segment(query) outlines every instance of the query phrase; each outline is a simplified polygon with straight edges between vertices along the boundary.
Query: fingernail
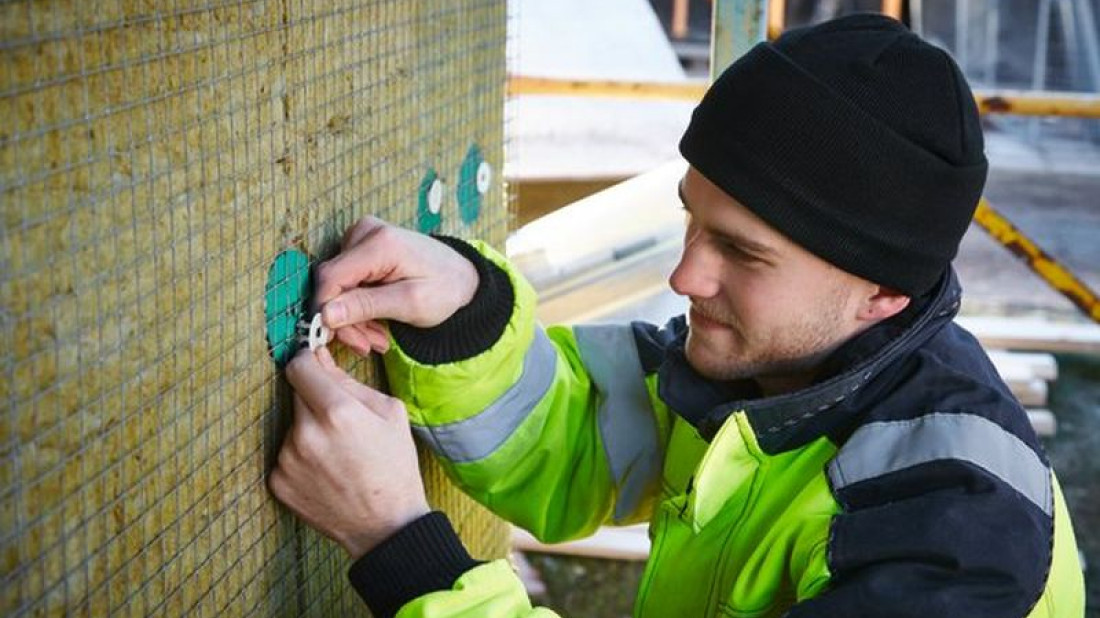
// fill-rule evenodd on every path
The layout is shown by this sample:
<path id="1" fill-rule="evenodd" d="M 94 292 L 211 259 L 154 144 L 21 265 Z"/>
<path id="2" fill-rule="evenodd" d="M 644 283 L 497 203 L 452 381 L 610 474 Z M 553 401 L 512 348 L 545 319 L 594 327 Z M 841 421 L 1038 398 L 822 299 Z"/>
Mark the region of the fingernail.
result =
<path id="1" fill-rule="evenodd" d="M 330 327 L 336 327 L 341 326 L 346 318 L 346 309 L 342 302 L 334 301 L 326 305 L 323 312 L 323 316 Z"/>

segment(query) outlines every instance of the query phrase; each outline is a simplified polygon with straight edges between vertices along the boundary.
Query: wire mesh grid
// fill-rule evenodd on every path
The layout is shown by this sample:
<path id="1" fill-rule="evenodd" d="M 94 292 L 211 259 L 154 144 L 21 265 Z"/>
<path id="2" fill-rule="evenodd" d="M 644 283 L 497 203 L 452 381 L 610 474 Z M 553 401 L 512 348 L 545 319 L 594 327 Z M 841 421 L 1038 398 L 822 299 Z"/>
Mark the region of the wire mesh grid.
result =
<path id="1" fill-rule="evenodd" d="M 265 288 L 301 274 L 285 271 L 269 282 L 272 259 L 286 248 L 304 252 L 309 266 L 335 253 L 343 229 L 365 213 L 413 226 L 419 180 L 430 166 L 449 184 L 439 231 L 502 243 L 510 222 L 502 183 L 491 185 L 475 221 L 462 221 L 456 204 L 462 163 L 473 145 L 496 171 L 503 161 L 504 3 L 486 0 L 437 3 L 355 0 L 314 4 L 305 0 L 198 2 L 27 0 L 0 4 L 0 230 L 0 328 L 5 336 L 0 379 L 0 544 L 4 615 L 346 615 L 362 609 L 343 579 L 347 561 L 337 548 L 297 522 L 271 499 L 263 483 L 290 417 L 288 389 L 269 355 L 266 324 L 285 316 L 265 314 Z M 449 511 L 477 554 L 502 556 L 506 542 L 499 523 L 447 487 L 439 467 L 422 460 L 432 503 Z M 363 378 L 374 377 L 375 366 L 343 354 L 337 358 Z"/>

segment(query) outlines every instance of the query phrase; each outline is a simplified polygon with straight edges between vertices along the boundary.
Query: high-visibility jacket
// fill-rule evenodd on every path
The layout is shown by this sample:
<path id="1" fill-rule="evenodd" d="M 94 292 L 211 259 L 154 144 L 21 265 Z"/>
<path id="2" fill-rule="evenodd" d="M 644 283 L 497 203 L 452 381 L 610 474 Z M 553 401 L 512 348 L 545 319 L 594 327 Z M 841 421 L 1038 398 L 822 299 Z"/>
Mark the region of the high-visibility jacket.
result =
<path id="1" fill-rule="evenodd" d="M 764 399 L 746 383 L 718 383 L 700 377 L 682 355 L 687 328 L 681 317 L 660 328 L 644 323 L 543 328 L 535 322 L 535 293 L 507 261 L 487 246 L 449 242 L 475 262 L 483 281 L 473 303 L 439 328 L 423 330 L 393 324 L 394 346 L 385 358 L 390 388 L 406 403 L 415 432 L 438 456 L 459 487 L 490 509 L 549 543 L 585 537 L 602 525 L 649 521 L 652 547 L 635 605 L 635 616 L 677 616 L 1081 617 L 1083 613 L 1083 579 L 1070 520 L 1056 479 L 1025 414 L 972 336 L 952 322 L 961 293 L 951 272 L 919 309 L 871 328 L 829 357 L 823 378 L 801 391 Z M 533 609 L 507 561 L 472 562 L 436 514 L 410 527 L 352 566 L 351 579 L 366 600 L 383 595 L 400 618 L 550 616 L 549 609 Z"/>

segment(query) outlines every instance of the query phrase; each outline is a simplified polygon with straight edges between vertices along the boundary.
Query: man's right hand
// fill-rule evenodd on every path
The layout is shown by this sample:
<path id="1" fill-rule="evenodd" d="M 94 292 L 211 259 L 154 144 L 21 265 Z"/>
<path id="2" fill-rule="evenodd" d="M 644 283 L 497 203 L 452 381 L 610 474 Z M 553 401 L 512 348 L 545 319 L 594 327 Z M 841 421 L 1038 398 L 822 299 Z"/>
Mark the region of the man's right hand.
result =
<path id="1" fill-rule="evenodd" d="M 443 243 L 430 237 L 389 224 L 373 217 L 365 217 L 345 232 L 340 254 L 320 265 L 317 271 L 318 282 L 315 301 L 321 309 L 324 324 L 335 332 L 337 338 L 361 355 L 388 349 L 388 335 L 379 320 L 391 319 L 419 327 L 432 327 L 440 324 L 472 300 L 479 283 L 477 271 L 467 259 Z"/>

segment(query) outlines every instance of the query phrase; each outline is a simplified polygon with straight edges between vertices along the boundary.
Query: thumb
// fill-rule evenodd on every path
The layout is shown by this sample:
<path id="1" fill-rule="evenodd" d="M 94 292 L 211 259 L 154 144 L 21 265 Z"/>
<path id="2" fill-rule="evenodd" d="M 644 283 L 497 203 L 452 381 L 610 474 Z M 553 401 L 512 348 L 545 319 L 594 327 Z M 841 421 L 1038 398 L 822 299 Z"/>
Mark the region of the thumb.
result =
<path id="1" fill-rule="evenodd" d="M 344 292 L 324 305 L 322 312 L 323 323 L 329 328 L 334 329 L 373 320 L 390 319 L 422 327 L 435 326 L 438 322 L 432 323 L 431 317 L 424 313 L 417 287 L 422 283 L 414 280 L 404 280 L 372 287 L 358 287 Z"/>

